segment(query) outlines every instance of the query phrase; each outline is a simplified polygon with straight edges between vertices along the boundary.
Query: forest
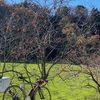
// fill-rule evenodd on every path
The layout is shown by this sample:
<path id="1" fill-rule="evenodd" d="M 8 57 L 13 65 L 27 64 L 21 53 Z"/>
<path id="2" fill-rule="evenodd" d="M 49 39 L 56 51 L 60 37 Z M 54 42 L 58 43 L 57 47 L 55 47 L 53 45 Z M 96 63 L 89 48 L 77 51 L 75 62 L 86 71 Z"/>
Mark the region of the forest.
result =
<path id="1" fill-rule="evenodd" d="M 64 48 L 66 44 L 71 54 L 74 53 L 73 55 L 74 57 L 76 53 L 78 55 L 76 56 L 81 56 L 82 49 L 79 53 L 79 48 L 85 47 L 86 52 L 90 55 L 97 52 L 99 49 L 99 42 L 100 36 L 99 38 L 100 30 L 100 11 L 96 8 L 92 8 L 91 12 L 89 13 L 87 8 L 83 5 L 79 5 L 73 8 L 65 6 L 57 7 L 59 8 L 54 7 L 53 10 L 55 10 L 55 13 L 51 14 L 51 9 L 39 6 L 39 5 L 33 3 L 29 3 L 25 1 L 25 2 L 17 4 L 9 5 L 5 3 L 1 2 L 0 7 L 0 54 L 2 55 L 2 54 L 4 50 L 4 42 L 5 42 L 4 38 L 6 38 L 6 48 L 5 53 L 7 56 L 7 60 L 13 60 L 18 61 L 22 59 L 20 58 L 24 58 L 25 52 L 27 52 L 27 57 L 24 59 L 30 60 L 28 61 L 33 60 L 37 57 L 36 52 L 38 52 L 37 45 L 36 47 L 37 42 L 36 41 L 40 42 L 43 47 L 42 43 L 44 40 L 46 47 L 45 45 L 46 55 L 48 60 L 54 59 L 59 53 L 63 52 L 63 50 L 59 50 L 59 48 L 65 49 Z M 73 63 L 78 63 L 78 62 L 71 59 Z M 45 35 L 45 34 L 53 33 L 49 36 Z M 46 45 L 49 41 L 51 45 Z M 22 50 L 26 50 L 27 48 L 27 51 L 21 52 Z M 2 59 L 3 61 L 4 57 L 4 56 L 1 56 Z M 32 42 L 34 42 L 34 46 L 33 47 Z M 53 46 L 56 45 L 56 47 Z M 70 46 L 74 45 L 73 46 L 73 47 Z M 68 56 L 70 56 L 69 53 Z"/>

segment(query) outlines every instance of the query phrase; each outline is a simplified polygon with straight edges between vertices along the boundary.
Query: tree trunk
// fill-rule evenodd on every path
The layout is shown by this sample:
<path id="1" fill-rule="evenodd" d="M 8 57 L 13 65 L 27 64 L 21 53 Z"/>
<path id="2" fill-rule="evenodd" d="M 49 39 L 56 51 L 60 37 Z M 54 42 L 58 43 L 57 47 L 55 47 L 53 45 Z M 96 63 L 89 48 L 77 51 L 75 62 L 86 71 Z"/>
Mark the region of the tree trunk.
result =
<path id="1" fill-rule="evenodd" d="M 42 78 L 45 79 L 46 79 L 47 75 L 46 77 L 46 68 L 45 63 L 46 65 L 45 58 L 45 47 L 44 47 L 40 49 L 42 50 L 41 62 L 42 72 Z"/>

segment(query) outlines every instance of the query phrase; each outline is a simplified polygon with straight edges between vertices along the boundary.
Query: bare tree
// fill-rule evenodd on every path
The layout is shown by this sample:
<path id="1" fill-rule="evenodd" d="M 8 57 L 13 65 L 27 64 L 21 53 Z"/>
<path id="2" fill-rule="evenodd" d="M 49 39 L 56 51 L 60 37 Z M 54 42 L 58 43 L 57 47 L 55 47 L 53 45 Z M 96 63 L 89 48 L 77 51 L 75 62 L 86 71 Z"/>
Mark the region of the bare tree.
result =
<path id="1" fill-rule="evenodd" d="M 3 19 L 4 20 L 0 20 L 1 22 L 0 27 L 0 32 L 2 48 L 3 53 L 4 57 L 1 59 L 4 59 L 6 63 L 6 61 L 18 61 L 25 62 L 29 61 L 31 62 L 35 60 L 36 60 L 37 64 L 41 74 L 40 77 L 46 79 L 48 76 L 50 71 L 54 64 L 55 64 L 65 55 L 63 55 L 65 50 L 67 46 L 64 44 L 67 42 L 66 38 L 62 33 L 60 30 L 60 27 L 53 24 L 56 22 L 57 18 L 53 19 L 55 18 L 50 14 L 52 10 L 53 10 L 57 9 L 55 7 L 53 8 L 48 9 L 46 5 L 46 0 L 44 6 L 40 6 L 38 3 L 34 4 L 34 1 L 28 2 L 26 1 L 21 4 L 10 5 L 6 5 L 7 8 L 6 13 Z M 63 1 L 54 1 L 57 7 L 59 3 L 61 5 Z M 48 67 L 47 61 L 50 60 L 52 64 Z M 4 68 L 3 69 L 4 71 Z"/>
<path id="2" fill-rule="evenodd" d="M 99 46 L 100 42 L 99 30 L 98 28 L 100 24 L 100 12 L 95 9 L 94 13 L 94 15 L 92 11 L 92 15 L 88 15 L 87 12 L 86 8 L 82 7 L 84 6 L 79 6 L 77 7 L 76 8 L 76 14 L 75 12 L 67 19 L 63 17 L 60 22 L 60 25 L 62 25 L 62 32 L 67 35 L 66 36 L 67 40 L 69 40 L 69 44 L 70 44 L 72 48 L 69 51 L 66 57 L 66 59 L 64 59 L 65 63 L 78 64 L 82 69 L 85 68 L 85 70 L 84 71 L 79 69 L 77 72 L 79 72 L 80 75 L 81 71 L 83 74 L 83 72 L 92 78 L 90 78 L 86 79 L 89 81 L 89 83 L 86 85 L 95 88 L 99 93 L 99 88 L 98 88 L 100 84 L 98 80 L 99 80 L 99 62 L 100 50 Z M 89 80 L 91 80 L 95 83 L 97 87 L 96 87 L 92 85 Z M 82 66 L 85 65 L 85 67 Z M 80 9 L 81 8 L 83 9 Z M 86 13 L 83 13 L 84 12 Z"/>

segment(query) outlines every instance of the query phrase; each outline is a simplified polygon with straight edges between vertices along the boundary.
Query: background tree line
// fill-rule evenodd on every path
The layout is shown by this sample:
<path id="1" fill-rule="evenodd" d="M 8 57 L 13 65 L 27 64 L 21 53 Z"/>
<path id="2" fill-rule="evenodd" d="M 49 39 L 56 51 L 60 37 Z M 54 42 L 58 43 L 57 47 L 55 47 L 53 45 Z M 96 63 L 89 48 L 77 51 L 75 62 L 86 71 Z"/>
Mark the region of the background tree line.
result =
<path id="1" fill-rule="evenodd" d="M 32 24 L 30 25 L 32 17 L 37 17 L 33 24 L 37 24 L 37 19 L 40 21 L 38 25 L 40 25 L 41 29 L 42 33 L 41 31 L 40 38 L 47 30 L 42 25 L 45 23 L 47 23 L 49 28 L 51 22 L 52 24 L 53 30 L 55 33 L 57 38 L 58 37 L 66 37 L 67 41 L 66 46 L 69 42 L 71 43 L 70 45 L 74 43 L 75 48 L 79 49 L 79 46 L 83 44 L 83 45 L 86 44 L 87 48 L 87 52 L 91 53 L 91 54 L 95 52 L 99 49 L 99 43 L 100 25 L 100 11 L 96 8 L 92 8 L 91 12 L 89 14 L 87 8 L 81 5 L 79 5 L 74 8 L 69 7 L 65 6 L 60 7 L 56 9 L 56 11 L 54 15 L 50 14 L 50 12 L 49 8 L 47 8 L 39 7 L 39 5 L 26 2 L 21 3 L 23 4 L 6 5 L 8 4 L 2 3 L 0 5 L 0 14 L 1 24 L 0 26 L 4 28 L 2 22 L 5 22 L 5 24 L 8 24 L 7 21 L 8 18 L 8 21 L 11 16 L 17 17 L 14 19 L 15 18 L 11 18 L 15 20 L 9 24 L 13 24 L 11 25 L 4 25 L 7 30 L 6 29 L 0 31 L 2 35 L 2 32 L 12 31 L 14 34 L 12 35 L 12 34 L 8 36 L 10 38 L 11 35 L 13 36 L 11 37 L 14 38 L 19 31 L 20 34 L 21 30 L 20 27 L 23 25 L 21 24 L 25 25 L 26 30 L 25 29 L 23 29 L 24 33 L 30 34 L 28 33 L 32 31 Z M 48 56 L 48 60 L 52 59 L 58 54 L 59 50 L 56 50 L 56 49 Z M 33 55 L 30 55 L 30 59 L 34 59 L 36 55 L 35 54 L 31 54 Z M 48 54 L 51 48 L 49 47 L 47 48 L 46 49 L 46 54 Z M 59 38 L 59 44 L 57 43 L 59 47 L 62 45 L 62 42 Z M 1 45 L 3 45 L 2 41 L 2 37 L 1 35 L 0 41 Z M 48 17 L 44 12 L 44 9 L 48 13 Z M 33 16 L 32 15 L 28 15 L 28 14 L 32 14 L 31 13 L 38 14 Z M 49 22 L 47 22 L 46 18 L 49 18 Z M 22 22 L 20 22 L 24 19 L 26 21 Z M 20 19 L 16 18 L 18 17 L 22 17 Z M 16 40 L 15 42 L 20 41 L 17 39 Z M 1 47 L 1 54 L 2 52 L 3 51 Z M 18 57 L 18 54 L 14 54 L 14 56 L 17 55 Z M 29 35 L 29 38 L 33 37 Z M 13 45 L 18 44 L 16 43 L 14 44 L 14 41 L 13 44 Z M 6 53 L 9 52 L 7 49 Z M 28 48 L 30 47 L 26 47 L 26 49 Z M 28 23 L 27 24 L 27 25 L 24 24 Z M 12 47 L 14 48 L 16 46 Z M 12 59 L 12 57 L 9 58 Z M 16 57 L 17 59 L 19 58 L 17 57 Z M 41 15 L 41 20 L 40 18 Z M 32 42 L 31 39 L 30 41 Z M 57 42 L 56 40 L 55 42 Z M 16 14 L 17 13 L 19 14 Z M 15 14 L 17 15 L 14 15 Z M 41 25 L 40 24 L 41 22 Z M 73 49 L 74 51 L 74 48 Z"/>

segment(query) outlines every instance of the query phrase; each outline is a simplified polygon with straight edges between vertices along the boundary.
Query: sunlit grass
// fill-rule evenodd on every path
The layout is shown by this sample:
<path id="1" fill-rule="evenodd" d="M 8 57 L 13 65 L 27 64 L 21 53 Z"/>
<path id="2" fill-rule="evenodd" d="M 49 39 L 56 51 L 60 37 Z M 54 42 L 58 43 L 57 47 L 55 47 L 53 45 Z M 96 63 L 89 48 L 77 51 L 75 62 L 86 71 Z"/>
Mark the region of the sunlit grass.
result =
<path id="1" fill-rule="evenodd" d="M 89 76 L 81 72 L 82 73 L 77 74 L 77 71 L 75 70 L 85 70 L 76 65 L 72 66 L 70 66 L 63 64 L 64 65 L 60 64 L 56 64 L 53 68 L 50 73 L 50 75 L 48 79 L 49 81 L 47 87 L 48 87 L 50 91 L 52 96 L 52 100 L 100 100 L 98 99 L 94 99 L 92 98 L 96 98 L 94 97 L 99 98 L 99 95 L 94 88 L 86 87 L 85 87 L 89 82 L 90 84 L 95 86 L 95 83 L 93 81 L 89 80 L 88 81 Z M 27 64 L 27 66 L 24 64 L 14 63 L 16 64 L 12 63 L 8 63 L 6 66 L 5 71 L 8 70 L 13 69 L 22 73 L 23 73 L 24 76 L 27 76 L 25 68 L 26 66 L 28 70 L 29 71 L 35 76 L 31 78 L 32 83 L 33 81 L 34 83 L 37 77 L 37 75 L 40 75 L 39 71 L 36 64 Z M 19 84 L 22 82 L 20 81 L 19 81 L 15 73 L 9 72 L 11 73 L 5 73 L 4 76 L 9 76 L 11 78 L 12 82 L 12 84 Z M 31 88 L 30 85 L 27 85 L 26 89 L 27 91 L 27 93 L 30 89 Z M 2 69 L 3 63 L 1 63 L 0 68 L 0 72 Z M 1 94 L 0 96 L 2 96 L 2 93 L 0 93 Z M 66 68 L 63 70 L 61 69 Z M 49 64 L 48 65 L 49 67 Z M 72 71 L 73 70 L 75 71 Z M 1 97 L 0 99 L 1 100 Z M 90 99 L 91 98 L 93 99 Z"/>

